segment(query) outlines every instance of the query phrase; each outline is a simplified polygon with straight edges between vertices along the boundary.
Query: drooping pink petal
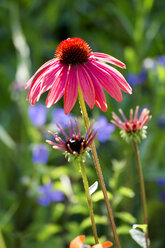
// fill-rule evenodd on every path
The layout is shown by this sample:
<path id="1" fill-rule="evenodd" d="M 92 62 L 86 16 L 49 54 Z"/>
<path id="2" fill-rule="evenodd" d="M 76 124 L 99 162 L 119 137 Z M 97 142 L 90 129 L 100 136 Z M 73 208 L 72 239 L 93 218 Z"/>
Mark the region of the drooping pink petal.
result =
<path id="1" fill-rule="evenodd" d="M 136 106 L 134 117 L 134 120 L 137 121 L 138 117 L 139 106 Z"/>
<path id="2" fill-rule="evenodd" d="M 70 138 L 68 136 L 64 130 L 60 125 L 59 123 L 56 123 L 56 125 L 65 138 L 68 140 Z"/>
<path id="3" fill-rule="evenodd" d="M 27 97 L 32 105 L 37 101 L 38 101 L 41 95 L 42 94 L 48 90 L 50 89 L 54 82 L 56 78 L 59 74 L 62 68 L 62 65 L 58 62 L 57 62 L 48 68 L 43 72 L 42 72 L 38 75 L 37 76 L 32 83 Z"/>
<path id="4" fill-rule="evenodd" d="M 78 84 L 76 72 L 75 65 L 70 65 L 70 68 L 67 81 L 65 88 L 64 97 L 64 110 L 65 114 L 69 114 L 76 102 L 78 93 Z"/>
<path id="5" fill-rule="evenodd" d="M 115 121 L 120 122 L 121 122 L 120 118 L 113 112 L 112 111 L 112 116 Z"/>
<path id="6" fill-rule="evenodd" d="M 48 130 L 48 134 L 49 133 L 53 136 L 56 141 L 62 144 L 66 144 L 65 143 L 59 136 Z"/>
<path id="7" fill-rule="evenodd" d="M 88 129 L 86 134 L 85 139 L 88 139 L 88 136 L 92 129 L 94 125 L 94 121 L 92 121 Z"/>
<path id="8" fill-rule="evenodd" d="M 54 82 L 48 95 L 46 101 L 46 107 L 50 107 L 57 102 L 58 102 L 63 95 L 64 94 L 65 86 L 67 81 L 68 73 L 68 65 L 63 65 L 63 67 L 59 75 Z"/>
<path id="9" fill-rule="evenodd" d="M 100 67 L 95 62 L 91 60 L 90 62 L 90 59 L 87 63 L 89 68 L 94 75 L 95 75 L 102 86 L 110 95 L 118 101 L 122 101 L 122 95 L 119 87 L 114 79 L 104 70 Z"/>
<path id="10" fill-rule="evenodd" d="M 88 68 L 89 67 L 85 65 L 87 64 L 84 64 L 85 68 L 91 79 L 92 80 L 95 91 L 95 103 L 102 111 L 106 112 L 107 110 L 107 105 L 106 100 L 102 87 L 101 87 L 99 82 L 95 76 Z"/>
<path id="11" fill-rule="evenodd" d="M 116 82 L 121 89 L 125 92 L 129 94 L 132 94 L 132 89 L 123 76 L 120 72 L 111 66 L 104 63 L 95 61 L 95 63 L 109 74 L 111 75 L 111 76 Z"/>
<path id="12" fill-rule="evenodd" d="M 81 90 L 85 100 L 91 109 L 92 107 L 93 109 L 93 107 L 95 103 L 95 92 L 93 84 L 90 77 L 88 75 L 84 66 L 80 64 L 77 64 L 77 68 L 78 82 L 80 85 Z"/>
<path id="13" fill-rule="evenodd" d="M 130 121 L 134 120 L 133 119 L 133 109 L 130 109 Z"/>
<path id="14" fill-rule="evenodd" d="M 31 84 L 36 77 L 38 77 L 38 75 L 42 73 L 49 67 L 56 62 L 57 62 L 57 59 L 53 58 L 55 59 L 52 59 L 43 64 L 36 72 L 28 81 L 25 86 L 25 89 L 27 89 Z"/>
<path id="15" fill-rule="evenodd" d="M 79 124 L 76 118 L 75 120 L 77 131 L 78 136 L 80 136 L 80 129 Z"/>
<path id="16" fill-rule="evenodd" d="M 111 120 L 111 123 L 117 126 L 122 129 L 125 129 L 125 127 L 123 123 L 122 122 L 120 123 L 113 120 Z"/>
<path id="17" fill-rule="evenodd" d="M 123 111 L 121 110 L 123 109 L 119 109 L 119 111 L 122 117 L 125 122 L 128 122 L 127 118 L 125 116 Z"/>
<path id="18" fill-rule="evenodd" d="M 113 64 L 117 66 L 125 69 L 126 67 L 126 65 L 122 62 L 114 57 L 110 55 L 102 53 L 93 52 L 91 55 L 94 55 L 94 59 L 95 58 L 102 61 Z"/>
<path id="19" fill-rule="evenodd" d="M 89 138 L 88 143 L 87 141 L 86 147 L 89 147 L 92 143 L 94 139 L 95 139 L 97 135 L 97 131 L 95 131 L 92 136 L 93 137 Z"/>

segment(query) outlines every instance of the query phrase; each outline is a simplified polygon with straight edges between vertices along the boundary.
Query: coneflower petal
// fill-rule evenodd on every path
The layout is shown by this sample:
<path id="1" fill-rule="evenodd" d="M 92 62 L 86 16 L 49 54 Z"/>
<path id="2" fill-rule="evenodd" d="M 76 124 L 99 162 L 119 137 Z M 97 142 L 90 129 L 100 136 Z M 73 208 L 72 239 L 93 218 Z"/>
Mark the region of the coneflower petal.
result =
<path id="1" fill-rule="evenodd" d="M 82 91 L 82 92 L 85 100 L 91 109 L 92 107 L 93 109 L 93 107 L 95 103 L 95 92 L 93 84 L 90 77 L 88 75 L 84 66 L 79 64 L 78 63 L 77 68 L 78 82 L 80 85 L 80 87 Z"/>
<path id="2" fill-rule="evenodd" d="M 95 63 L 109 74 L 111 75 L 111 76 L 116 82 L 121 89 L 125 92 L 129 94 L 132 94 L 132 89 L 123 76 L 120 72 L 111 66 L 104 63 L 99 62 L 95 62 Z"/>
<path id="3" fill-rule="evenodd" d="M 71 113 L 70 112 L 75 104 L 77 99 L 78 91 L 78 85 L 76 72 L 75 65 L 70 65 L 70 68 L 67 81 L 65 88 L 64 97 L 64 110 L 65 114 Z"/>
<path id="4" fill-rule="evenodd" d="M 59 73 L 60 73 L 61 67 L 61 66 L 57 61 L 56 65 L 50 66 L 49 69 L 48 67 L 44 73 L 42 73 L 35 78 L 31 85 L 27 99 L 29 96 L 29 101 L 30 101 L 32 105 L 37 101 L 38 101 L 41 95 L 42 94 L 46 91 L 53 85 L 54 81 Z"/>
<path id="5" fill-rule="evenodd" d="M 84 63 L 85 68 L 91 79 L 92 80 L 95 91 L 95 103 L 101 110 L 105 112 L 106 110 L 107 112 L 107 105 L 106 100 L 102 87 L 101 87 L 99 82 L 95 76 L 88 68 Z"/>
<path id="6" fill-rule="evenodd" d="M 39 74 L 43 73 L 46 69 L 47 69 L 58 60 L 55 58 L 53 59 L 52 59 L 43 64 L 36 72 L 28 81 L 25 86 L 25 89 L 27 89 L 31 84 L 35 78 L 39 76 Z"/>
<path id="7" fill-rule="evenodd" d="M 88 66 L 91 71 L 98 79 L 98 80 L 104 89 L 114 98 L 118 101 L 122 101 L 122 95 L 119 87 L 114 79 L 104 70 L 100 67 L 96 63 L 92 61 L 88 61 Z"/>
<path id="8" fill-rule="evenodd" d="M 46 106 L 49 108 L 50 107 L 58 101 L 59 101 L 61 97 L 62 97 L 64 93 L 65 87 L 67 81 L 68 71 L 68 65 L 63 65 L 62 71 L 61 71 L 59 75 L 54 82 L 52 87 L 47 97 L 46 102 Z"/>
<path id="9" fill-rule="evenodd" d="M 113 64 L 117 66 L 125 69 L 126 67 L 126 65 L 122 62 L 114 57 L 107 54 L 102 53 L 92 52 L 91 56 L 92 55 L 94 55 L 94 59 L 95 58 L 102 61 Z"/>

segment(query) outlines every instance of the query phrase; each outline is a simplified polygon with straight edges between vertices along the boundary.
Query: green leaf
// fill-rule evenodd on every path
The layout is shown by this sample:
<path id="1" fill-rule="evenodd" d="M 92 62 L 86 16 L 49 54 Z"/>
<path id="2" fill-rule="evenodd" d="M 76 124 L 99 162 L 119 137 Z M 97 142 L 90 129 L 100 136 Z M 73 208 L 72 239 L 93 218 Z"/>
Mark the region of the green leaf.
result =
<path id="1" fill-rule="evenodd" d="M 129 234 L 130 226 L 124 225 L 120 225 L 122 226 L 117 227 L 117 231 L 118 235 L 122 235 Z"/>
<path id="2" fill-rule="evenodd" d="M 141 247 L 146 248 L 146 246 L 145 233 L 135 229 L 132 229 L 129 231 L 131 236 L 135 242 L 141 246 Z M 150 242 L 148 238 L 148 245 L 150 245 Z"/>
<path id="3" fill-rule="evenodd" d="M 132 224 L 136 222 L 136 218 L 131 215 L 130 213 L 126 212 L 119 212 L 121 213 L 116 213 L 116 215 L 115 216 L 120 219 L 128 223 Z"/>
<path id="4" fill-rule="evenodd" d="M 42 242 L 48 239 L 53 235 L 57 233 L 61 230 L 61 227 L 59 225 L 53 224 L 49 223 L 51 224 L 48 224 L 42 227 L 41 231 L 37 234 L 37 239 Z"/>
<path id="5" fill-rule="evenodd" d="M 106 216 L 101 216 L 95 215 L 95 223 L 98 224 L 106 225 L 108 222 L 108 220 Z M 84 219 L 80 226 L 81 230 L 83 230 L 89 227 L 91 227 L 91 220 L 89 216 L 88 218 Z"/>
<path id="6" fill-rule="evenodd" d="M 3 143 L 10 148 L 13 149 L 15 148 L 15 142 L 13 140 L 2 126 L 0 124 L 0 138 Z"/>
<path id="7" fill-rule="evenodd" d="M 102 191 L 101 190 L 96 192 L 92 195 L 92 200 L 93 202 L 97 202 L 101 200 L 104 200 L 104 197 Z M 113 198 L 112 194 L 110 192 L 106 192 L 108 193 L 108 198 L 111 199 Z"/>
<path id="8" fill-rule="evenodd" d="M 131 189 L 127 187 L 120 187 L 118 191 L 118 193 L 127 197 L 132 198 L 136 195 L 135 194 L 132 189 Z"/>
<path id="9" fill-rule="evenodd" d="M 0 247 L 3 248 L 7 248 L 1 231 L 0 229 Z"/>

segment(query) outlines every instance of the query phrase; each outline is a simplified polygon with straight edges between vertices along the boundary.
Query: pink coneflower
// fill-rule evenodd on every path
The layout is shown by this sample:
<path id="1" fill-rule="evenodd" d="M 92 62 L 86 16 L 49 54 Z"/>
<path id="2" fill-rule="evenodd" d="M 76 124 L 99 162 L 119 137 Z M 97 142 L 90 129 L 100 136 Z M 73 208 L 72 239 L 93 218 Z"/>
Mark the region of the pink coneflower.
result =
<path id="1" fill-rule="evenodd" d="M 85 138 L 80 135 L 80 130 L 78 121 L 75 120 L 75 121 L 77 132 L 76 131 L 74 126 L 72 120 L 70 120 L 70 124 L 68 124 L 68 131 L 69 135 L 67 134 L 59 124 L 56 124 L 59 130 L 64 137 L 65 138 L 65 142 L 62 138 L 55 134 L 49 131 L 49 132 L 54 138 L 56 142 L 50 141 L 52 140 L 46 140 L 47 143 L 53 146 L 54 149 L 60 150 L 77 156 L 78 155 L 84 153 L 91 144 L 95 138 L 97 134 L 98 133 L 94 131 L 93 126 L 94 123 L 92 122 L 86 134 Z"/>
<path id="2" fill-rule="evenodd" d="M 46 106 L 49 108 L 58 101 L 64 94 L 64 111 L 67 115 L 72 109 L 76 102 L 78 94 L 78 86 L 79 84 L 85 100 L 91 109 L 93 108 L 95 103 L 102 111 L 107 111 L 107 105 L 105 96 L 103 90 L 103 88 L 114 98 L 118 101 L 122 101 L 122 97 L 121 90 L 131 95 L 132 90 L 121 73 L 106 63 L 112 64 L 122 68 L 126 68 L 124 63 L 109 55 L 102 53 L 98 53 L 92 52 L 88 44 L 83 40 L 79 38 L 68 38 L 60 43 L 56 50 L 54 59 L 50 60 L 40 67 L 34 75 L 30 78 L 25 87 L 27 89 L 30 85 L 30 89 L 27 98 L 33 106 L 37 100 L 38 102 L 42 93 L 50 90 L 46 100 Z"/>
<path id="3" fill-rule="evenodd" d="M 133 117 L 133 109 L 130 109 L 130 118 L 128 121 L 121 109 L 119 109 L 119 111 L 123 119 L 123 121 L 114 113 L 112 113 L 113 120 L 111 120 L 112 123 L 120 128 L 123 132 L 121 133 L 124 139 L 126 137 L 125 133 L 126 134 L 129 136 L 126 136 L 134 139 L 138 139 L 140 141 L 139 139 L 142 138 L 146 138 L 146 128 L 148 128 L 144 125 L 153 117 L 150 115 L 149 116 L 150 111 L 146 108 L 143 109 L 138 119 L 139 106 L 137 106 Z"/>
<path id="4" fill-rule="evenodd" d="M 113 246 L 113 243 L 109 241 L 103 242 L 105 243 L 100 243 L 93 246 L 86 245 L 84 244 L 85 236 L 86 235 L 80 235 L 78 236 L 74 239 L 71 241 L 69 248 L 108 248 Z"/>

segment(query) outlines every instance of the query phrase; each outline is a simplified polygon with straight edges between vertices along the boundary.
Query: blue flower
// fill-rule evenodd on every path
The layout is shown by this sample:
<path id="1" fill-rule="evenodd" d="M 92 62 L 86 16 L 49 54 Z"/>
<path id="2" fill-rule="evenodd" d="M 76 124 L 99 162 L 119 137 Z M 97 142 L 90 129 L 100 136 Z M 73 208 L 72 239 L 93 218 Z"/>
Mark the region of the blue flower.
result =
<path id="1" fill-rule="evenodd" d="M 161 191 L 160 197 L 163 202 L 165 202 L 165 191 L 163 191 L 162 193 Z"/>
<path id="2" fill-rule="evenodd" d="M 161 55 L 163 56 L 158 56 L 156 60 L 157 60 L 157 61 L 160 65 L 165 66 L 165 56 Z"/>
<path id="3" fill-rule="evenodd" d="M 66 128 L 68 125 L 68 123 L 71 118 L 71 114 L 66 115 L 64 112 L 65 111 L 61 108 L 56 108 L 52 113 L 52 123 L 58 123 L 64 128 Z"/>
<path id="4" fill-rule="evenodd" d="M 39 196 L 37 197 L 37 201 L 40 205 L 45 206 L 49 206 L 51 202 L 60 202 L 64 200 L 65 198 L 65 197 L 64 193 L 59 190 L 54 190 L 53 187 L 53 183 L 51 182 L 52 183 L 48 183 L 42 186 L 39 186 L 38 188 L 38 192 Z"/>
<path id="5" fill-rule="evenodd" d="M 97 136 L 96 138 L 101 142 L 106 142 L 109 138 L 110 134 L 115 130 L 115 126 L 112 124 L 108 123 L 107 118 L 104 116 L 100 116 L 100 118 L 95 122 L 94 127 L 94 128 L 97 132 Z"/>
<path id="6" fill-rule="evenodd" d="M 162 178 L 158 178 L 156 181 L 157 185 L 161 186 L 165 186 L 165 177 L 161 177 Z"/>
<path id="7" fill-rule="evenodd" d="M 127 75 L 127 79 L 130 85 L 133 86 L 134 86 L 144 83 L 145 79 L 146 81 L 147 76 L 147 72 L 144 70 L 143 70 L 138 74 L 140 75 L 136 75 L 132 73 L 130 73 Z"/>
<path id="8" fill-rule="evenodd" d="M 47 119 L 47 111 L 46 107 L 41 104 L 36 104 L 38 105 L 30 106 L 29 106 L 28 110 L 28 114 L 31 121 L 33 125 L 38 127 L 44 125 Z"/>
<path id="9" fill-rule="evenodd" d="M 46 164 L 48 160 L 49 155 L 49 151 L 45 145 L 43 144 L 38 144 L 40 145 L 36 145 L 33 150 L 32 155 L 32 161 L 34 164 L 41 163 Z"/>
<path id="10" fill-rule="evenodd" d="M 161 128 L 164 129 L 165 127 L 165 116 L 160 116 L 157 121 L 157 125 Z"/>

